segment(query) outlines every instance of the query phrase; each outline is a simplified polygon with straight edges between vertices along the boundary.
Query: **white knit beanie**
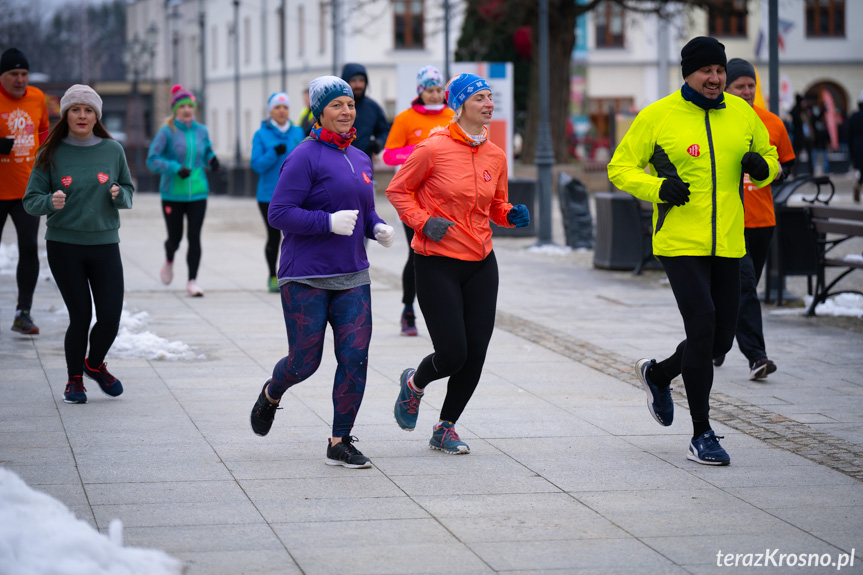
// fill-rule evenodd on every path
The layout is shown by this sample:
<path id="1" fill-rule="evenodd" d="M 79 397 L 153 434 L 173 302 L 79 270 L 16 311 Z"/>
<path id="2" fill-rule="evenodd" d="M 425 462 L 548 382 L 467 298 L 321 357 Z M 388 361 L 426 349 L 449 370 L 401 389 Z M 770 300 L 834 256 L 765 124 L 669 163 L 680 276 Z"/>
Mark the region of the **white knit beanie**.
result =
<path id="1" fill-rule="evenodd" d="M 76 104 L 84 104 L 89 106 L 96 111 L 99 120 L 102 116 L 102 100 L 98 94 L 89 86 L 80 84 L 75 84 L 68 89 L 60 100 L 60 116 L 63 117 L 68 109 Z"/>

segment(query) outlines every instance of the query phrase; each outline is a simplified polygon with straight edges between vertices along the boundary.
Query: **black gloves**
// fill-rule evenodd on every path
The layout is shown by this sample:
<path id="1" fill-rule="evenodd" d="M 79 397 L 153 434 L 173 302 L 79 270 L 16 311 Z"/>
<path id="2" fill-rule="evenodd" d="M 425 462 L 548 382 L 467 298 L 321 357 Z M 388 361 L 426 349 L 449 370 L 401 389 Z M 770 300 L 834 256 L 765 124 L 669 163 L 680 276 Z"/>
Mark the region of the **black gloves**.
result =
<path id="1" fill-rule="evenodd" d="M 280 156 L 281 155 L 286 152 L 287 148 L 285 143 L 280 143 L 274 147 L 276 154 Z"/>
<path id="2" fill-rule="evenodd" d="M 9 137 L 7 138 L 0 138 L 0 154 L 4 155 L 8 155 L 11 151 L 14 145 L 15 141 L 14 137 Z"/>
<path id="3" fill-rule="evenodd" d="M 425 235 L 434 242 L 439 242 L 447 232 L 449 227 L 455 225 L 455 223 L 444 218 L 436 217 L 430 217 L 423 227 L 422 232 Z"/>
<path id="4" fill-rule="evenodd" d="M 382 146 L 378 140 L 374 138 L 370 140 L 368 147 L 367 152 L 370 156 L 377 154 L 382 150 Z"/>
<path id="5" fill-rule="evenodd" d="M 530 215 L 527 206 L 523 204 L 519 204 L 513 206 L 507 214 L 507 218 L 508 222 L 518 228 L 529 226 L 530 220 Z"/>
<path id="6" fill-rule="evenodd" d="M 662 182 L 659 192 L 659 199 L 672 206 L 680 206 L 688 202 L 690 193 L 688 183 L 684 183 L 681 179 L 675 176 L 668 178 Z"/>
<path id="7" fill-rule="evenodd" d="M 177 172 L 178 176 L 183 179 L 188 178 L 191 172 L 189 168 L 183 167 Z"/>
<path id="8" fill-rule="evenodd" d="M 741 163 L 744 172 L 750 175 L 752 179 L 760 181 L 766 180 L 769 176 L 769 166 L 762 156 L 756 152 L 748 152 L 743 155 Z"/>
<path id="9" fill-rule="evenodd" d="M 218 171 L 220 167 L 220 165 L 218 159 L 214 156 L 209 162 L 210 167 L 212 171 Z"/>

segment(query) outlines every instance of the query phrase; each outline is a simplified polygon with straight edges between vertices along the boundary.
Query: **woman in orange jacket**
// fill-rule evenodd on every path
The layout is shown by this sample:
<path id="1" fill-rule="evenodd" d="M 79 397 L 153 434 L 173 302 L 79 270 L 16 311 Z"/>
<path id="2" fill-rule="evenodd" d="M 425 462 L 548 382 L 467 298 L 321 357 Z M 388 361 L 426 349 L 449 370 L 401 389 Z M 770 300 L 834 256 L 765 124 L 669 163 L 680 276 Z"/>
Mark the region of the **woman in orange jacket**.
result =
<path id="1" fill-rule="evenodd" d="M 435 351 L 423 359 L 416 369 L 405 369 L 400 378 L 400 393 L 394 408 L 395 419 L 401 428 L 410 431 L 416 427 L 419 405 L 426 386 L 433 381 L 449 377 L 446 397 L 429 443 L 430 447 L 451 454 L 467 454 L 470 450 L 455 431 L 455 425 L 478 384 L 494 325 L 498 284 L 498 268 L 492 247 L 492 233 L 489 220 L 503 227 L 524 227 L 530 222 L 527 206 L 507 203 L 507 168 L 505 152 L 486 139 L 494 108 L 490 86 L 484 79 L 472 74 L 459 74 L 446 85 L 447 102 L 455 111 L 453 123 L 436 131 L 417 145 L 386 190 L 387 197 L 397 210 L 402 221 L 415 230 L 411 246 L 415 254 L 417 296 Z"/>
<path id="2" fill-rule="evenodd" d="M 410 155 L 417 144 L 428 137 L 432 129 L 445 126 L 451 122 L 453 117 L 453 110 L 446 106 L 443 79 L 438 69 L 433 66 L 425 66 L 418 71 L 417 80 L 417 96 L 410 107 L 396 116 L 389 132 L 382 158 L 385 163 L 399 168 Z M 415 316 L 413 305 L 416 295 L 414 260 L 414 252 L 410 247 L 414 234 L 413 228 L 403 223 L 409 246 L 409 254 L 402 275 L 404 309 L 401 318 L 401 335 L 415 337 L 418 333 L 415 324 Z"/>

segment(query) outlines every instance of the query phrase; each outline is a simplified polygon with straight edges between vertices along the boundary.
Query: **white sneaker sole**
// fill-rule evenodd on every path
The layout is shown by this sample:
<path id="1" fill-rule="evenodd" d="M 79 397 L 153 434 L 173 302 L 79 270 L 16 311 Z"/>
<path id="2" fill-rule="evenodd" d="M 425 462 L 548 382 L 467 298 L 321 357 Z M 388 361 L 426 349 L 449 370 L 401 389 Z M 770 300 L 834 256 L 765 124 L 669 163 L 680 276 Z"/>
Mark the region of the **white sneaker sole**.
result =
<path id="1" fill-rule="evenodd" d="M 347 468 L 356 469 L 360 469 L 371 468 L 372 465 L 370 461 L 366 463 L 362 464 L 351 464 L 338 460 L 334 460 L 326 457 L 325 462 L 326 464 L 332 466 L 342 466 Z"/>
<path id="2" fill-rule="evenodd" d="M 649 412 L 656 422 L 665 427 L 667 427 L 656 414 L 653 407 L 653 396 L 649 386 L 644 376 L 642 367 L 646 363 L 648 363 L 652 360 L 644 358 L 637 361 L 635 367 L 638 378 L 647 396 L 647 401 L 646 401 Z"/>
<path id="3" fill-rule="evenodd" d="M 452 455 L 463 455 L 471 453 L 469 447 L 465 446 L 464 445 L 465 449 L 460 448 L 456 451 L 447 450 L 441 447 L 438 447 L 433 445 L 429 445 L 429 449 L 441 451 L 441 452 Z"/>

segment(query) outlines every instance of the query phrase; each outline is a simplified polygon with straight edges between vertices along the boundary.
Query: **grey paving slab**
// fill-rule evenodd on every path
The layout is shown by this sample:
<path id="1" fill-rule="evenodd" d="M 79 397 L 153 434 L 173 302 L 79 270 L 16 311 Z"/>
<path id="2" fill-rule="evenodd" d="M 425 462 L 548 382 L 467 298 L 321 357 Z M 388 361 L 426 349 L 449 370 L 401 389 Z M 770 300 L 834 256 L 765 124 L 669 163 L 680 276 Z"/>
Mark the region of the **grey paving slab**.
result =
<path id="1" fill-rule="evenodd" d="M 288 352 L 279 297 L 265 292 L 264 234 L 255 202 L 249 198 L 212 197 L 204 230 L 205 253 L 199 277 L 207 296 L 186 299 L 181 281 L 162 287 L 158 276 L 164 227 L 156 195 L 140 194 L 121 227 L 127 312 L 148 314 L 143 330 L 192 348 L 192 359 L 170 360 L 107 356 L 110 367 L 123 381 L 127 391 L 118 399 L 105 398 L 92 384 L 87 405 L 64 405 L 65 362 L 61 344 L 69 317 L 50 278 L 38 284 L 33 311 L 43 333 L 22 338 L 0 329 L 0 376 L 9 399 L 0 408 L 0 464 L 67 504 L 80 518 L 101 529 L 117 516 L 126 523 L 126 544 L 163 549 L 188 562 L 190 575 L 253 573 L 521 573 L 660 574 L 729 572 L 710 563 L 716 552 L 776 547 L 794 552 L 860 552 L 863 509 L 863 330 L 858 321 L 766 313 L 764 322 L 769 352 L 780 369 L 764 382 L 750 382 L 745 358 L 733 349 L 714 380 L 715 427 L 733 459 L 730 468 L 708 468 L 685 459 L 691 429 L 685 397 L 677 394 L 675 425 L 665 429 L 651 419 L 632 367 L 636 359 L 669 353 L 683 336 L 682 322 L 662 272 L 647 270 L 643 276 L 592 268 L 592 251 L 558 256 L 528 252 L 534 238 L 495 238 L 501 279 L 497 320 L 482 379 L 457 427 L 473 453 L 456 457 L 428 450 L 427 443 L 447 390 L 443 380 L 428 386 L 416 432 L 400 431 L 392 417 L 399 374 L 434 350 L 419 307 L 419 338 L 399 336 L 400 278 L 407 247 L 402 233 L 391 251 L 370 242 L 374 326 L 365 399 L 353 432 L 375 467 L 353 471 L 323 464 L 332 415 L 333 337 L 327 334 L 319 372 L 287 392 L 268 437 L 254 436 L 247 421 L 251 407 L 275 363 Z M 0 275 L 0 312 L 14 307 L 15 285 Z M 394 211 L 380 196 L 379 214 L 395 222 Z M 178 259 L 177 278 L 185 277 L 185 263 Z"/>

